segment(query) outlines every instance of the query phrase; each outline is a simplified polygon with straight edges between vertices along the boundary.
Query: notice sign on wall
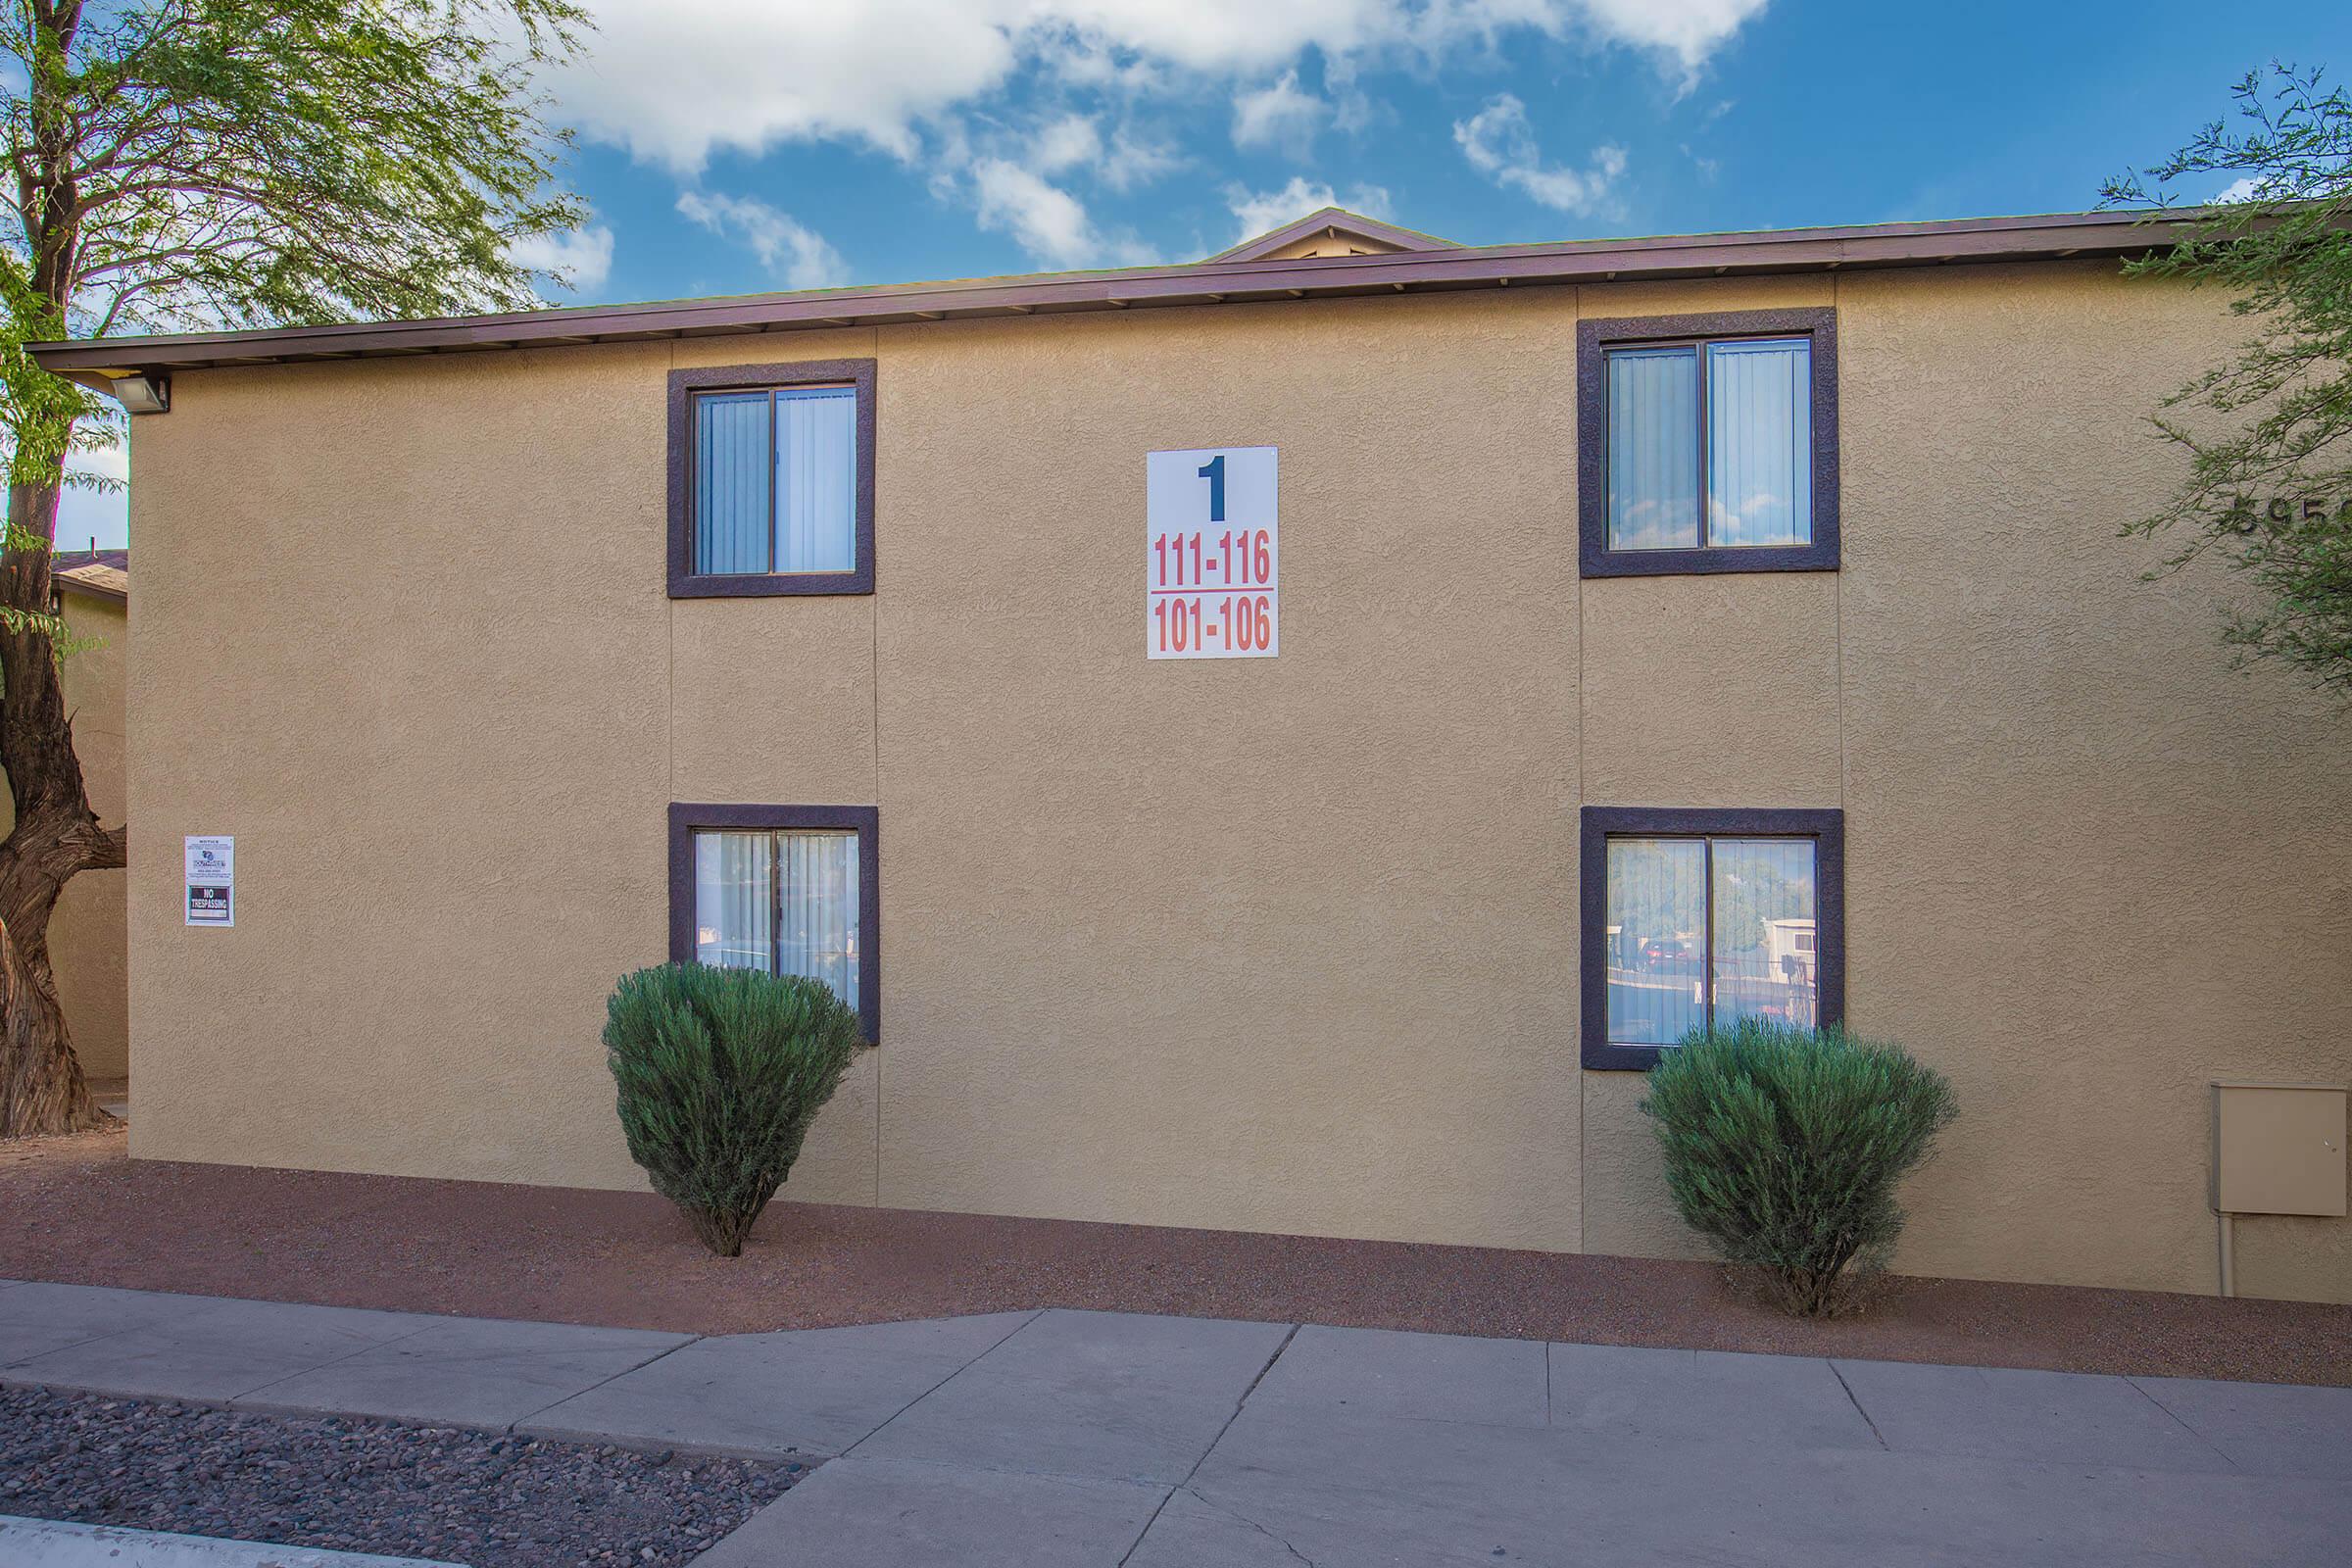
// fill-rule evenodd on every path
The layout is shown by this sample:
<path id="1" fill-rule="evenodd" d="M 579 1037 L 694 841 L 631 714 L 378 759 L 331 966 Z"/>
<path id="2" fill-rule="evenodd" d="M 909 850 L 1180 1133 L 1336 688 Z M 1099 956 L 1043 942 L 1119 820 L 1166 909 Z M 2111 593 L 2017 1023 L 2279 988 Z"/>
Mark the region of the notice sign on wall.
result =
<path id="1" fill-rule="evenodd" d="M 1151 659 L 1272 658 L 1279 653 L 1279 555 L 1277 449 L 1272 446 L 1152 452 L 1147 455 L 1147 652 Z"/>
<path id="2" fill-rule="evenodd" d="M 234 898 L 233 836 L 186 836 L 185 841 L 185 923 L 189 925 L 234 926 Z"/>

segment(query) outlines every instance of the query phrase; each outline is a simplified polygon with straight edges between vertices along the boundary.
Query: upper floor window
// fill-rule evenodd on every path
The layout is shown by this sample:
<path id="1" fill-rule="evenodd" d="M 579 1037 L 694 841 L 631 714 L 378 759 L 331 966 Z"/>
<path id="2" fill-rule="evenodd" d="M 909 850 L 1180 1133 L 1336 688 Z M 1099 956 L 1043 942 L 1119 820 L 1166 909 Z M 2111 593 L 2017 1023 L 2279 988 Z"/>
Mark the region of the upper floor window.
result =
<path id="1" fill-rule="evenodd" d="M 873 589 L 873 361 L 848 361 L 677 371 L 670 377 L 670 591 L 672 597 L 867 593 Z"/>
<path id="2" fill-rule="evenodd" d="M 1838 565 L 1838 486 L 1835 327 L 1831 311 L 1805 310 L 1586 322 L 1579 325 L 1581 565 L 1587 576 L 1831 568 Z"/>

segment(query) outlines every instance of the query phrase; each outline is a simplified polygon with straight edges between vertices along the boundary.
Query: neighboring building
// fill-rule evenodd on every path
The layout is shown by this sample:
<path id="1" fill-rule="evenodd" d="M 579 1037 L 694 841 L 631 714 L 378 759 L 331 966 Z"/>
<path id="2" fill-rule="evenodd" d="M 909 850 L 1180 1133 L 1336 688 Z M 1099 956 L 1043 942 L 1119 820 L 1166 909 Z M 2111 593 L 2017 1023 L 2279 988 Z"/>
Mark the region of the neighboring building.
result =
<path id="1" fill-rule="evenodd" d="M 104 823 L 121 823 L 124 812 L 125 731 L 124 685 L 128 641 L 128 552 L 60 550 L 53 561 L 52 579 L 58 611 L 80 645 L 63 662 L 63 692 L 90 804 Z M 120 868 L 79 873 L 68 883 L 52 915 L 48 938 L 53 970 L 75 1052 L 87 1078 L 102 1082 L 124 1078 L 128 1073 L 127 972 L 124 871 Z M 12 817 L 6 792 L 0 790 L 0 831 Z"/>
<path id="2" fill-rule="evenodd" d="M 1903 1043 L 1955 1079 L 1964 1116 L 1910 1192 L 1909 1271 L 2212 1291 L 2210 1080 L 2346 1081 L 2352 1037 L 2352 736 L 2331 705 L 2278 671 L 2230 672 L 2213 607 L 2240 587 L 2219 567 L 2141 582 L 2162 548 L 2119 537 L 2178 477 L 2145 416 L 2246 331 L 2218 295 L 2120 277 L 2118 262 L 2176 231 L 2106 215 L 1470 249 L 1330 212 L 1194 267 L 60 346 L 38 358 L 96 385 L 139 376 L 131 501 L 142 559 L 130 893 L 139 1155 L 543 1183 L 634 1186 L 597 1036 L 613 977 L 669 956 L 807 969 L 851 994 L 877 1037 L 812 1133 L 792 1196 L 845 1202 L 1558 1250 L 1686 1254 L 1639 1103 L 1646 1065 L 1707 1008 L 1836 1019 Z M 2246 1293 L 2352 1298 L 2352 1237 L 2343 1218 L 2257 1216 L 2236 1227 L 2237 1284 Z M 234 928 L 185 923 L 182 844 L 199 833 L 235 836 Z"/>

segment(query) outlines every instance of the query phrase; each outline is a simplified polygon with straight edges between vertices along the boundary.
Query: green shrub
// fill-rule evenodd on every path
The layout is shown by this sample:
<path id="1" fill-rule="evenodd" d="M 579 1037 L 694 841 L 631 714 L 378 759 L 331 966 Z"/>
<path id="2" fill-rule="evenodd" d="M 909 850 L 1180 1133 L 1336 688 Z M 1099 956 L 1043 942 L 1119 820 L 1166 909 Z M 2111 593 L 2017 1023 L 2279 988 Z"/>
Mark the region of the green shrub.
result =
<path id="1" fill-rule="evenodd" d="M 1766 1020 L 1745 1019 L 1713 1030 L 1695 1029 L 1652 1069 L 1641 1109 L 1654 1121 L 1673 1200 L 1683 1219 L 1732 1263 L 1754 1266 L 1786 1308 L 1802 1315 L 1832 1314 L 1847 1303 L 1860 1281 L 1885 1266 L 1905 1219 L 1894 1194 L 1898 1182 L 1928 1156 L 1936 1137 L 1957 1115 L 1949 1081 L 1893 1046 L 1857 1040 L 1835 1027 L 1816 1032 Z"/>
<path id="2" fill-rule="evenodd" d="M 604 1038 L 628 1149 L 658 1191 L 683 1210 L 706 1245 L 720 1256 L 739 1256 L 746 1234 L 787 1178 L 814 1113 L 832 1097 L 859 1043 L 858 1016 L 819 980 L 676 963 L 624 975 L 610 1000 Z"/>

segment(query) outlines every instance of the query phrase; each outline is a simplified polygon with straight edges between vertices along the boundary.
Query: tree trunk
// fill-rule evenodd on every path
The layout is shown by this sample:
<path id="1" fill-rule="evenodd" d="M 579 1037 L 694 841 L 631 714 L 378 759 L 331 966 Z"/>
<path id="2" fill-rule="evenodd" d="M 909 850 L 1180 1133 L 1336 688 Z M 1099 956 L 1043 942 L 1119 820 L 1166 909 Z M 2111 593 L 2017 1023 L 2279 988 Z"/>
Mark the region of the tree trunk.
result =
<path id="1" fill-rule="evenodd" d="M 20 954 L 12 933 L 0 931 L 0 1135 L 57 1134 L 87 1130 L 111 1123 L 115 1118 L 95 1104 L 74 1054 L 55 990 L 45 951 L 32 960 Z"/>
<path id="2" fill-rule="evenodd" d="M 74 745 L 53 645 L 41 631 L 0 625 L 0 765 L 5 765 L 17 815 L 0 847 L 0 1137 L 62 1133 L 101 1126 L 112 1119 L 92 1102 L 57 998 L 47 945 L 49 919 L 66 882 L 82 870 L 125 865 L 126 829 L 103 830 L 90 807 Z M 8 550 L 0 559 L 0 604 L 23 613 L 45 613 L 49 608 L 51 557 L 60 477 L 10 486 L 10 522 L 43 542 L 39 549 Z"/>
<path id="3" fill-rule="evenodd" d="M 0 1136 L 69 1132 L 111 1121 L 91 1101 L 55 991 L 47 941 L 49 920 L 66 882 L 82 870 L 125 865 L 126 830 L 103 830 L 91 810 L 64 702 L 57 656 L 50 637 L 52 549 L 59 497 L 79 406 L 13 396 L 7 542 L 0 550 L 0 756 L 14 804 L 13 827 L 0 845 Z M 74 141 L 80 129 L 65 88 L 83 0 L 41 0 L 24 12 L 33 57 L 24 100 L 30 146 L 19 145 L 17 205 L 29 250 L 26 281 L 33 299 L 46 307 L 42 329 L 63 332 L 78 288 L 81 208 Z M 31 321 L 20 300 L 10 301 L 21 328 Z"/>

